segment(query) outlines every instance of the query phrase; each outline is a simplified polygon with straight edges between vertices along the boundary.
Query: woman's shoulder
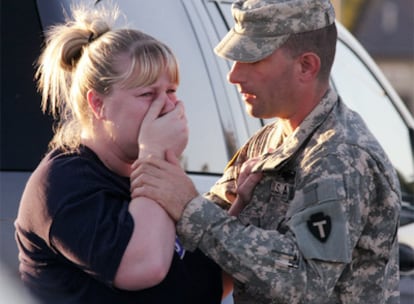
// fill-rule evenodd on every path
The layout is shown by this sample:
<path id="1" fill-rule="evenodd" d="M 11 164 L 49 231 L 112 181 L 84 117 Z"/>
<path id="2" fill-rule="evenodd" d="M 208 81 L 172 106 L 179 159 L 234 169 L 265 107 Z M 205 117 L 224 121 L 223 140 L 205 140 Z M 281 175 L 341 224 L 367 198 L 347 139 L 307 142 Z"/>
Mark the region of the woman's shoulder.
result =
<path id="1" fill-rule="evenodd" d="M 36 170 L 41 172 L 44 181 L 52 188 L 59 189 L 59 192 L 66 191 L 72 192 L 73 191 L 83 189 L 87 186 L 90 188 L 98 188 L 103 189 L 117 181 L 122 184 L 126 182 L 119 180 L 118 176 L 109 170 L 100 160 L 92 150 L 82 145 L 79 149 L 73 150 L 55 149 L 50 151 L 43 160 Z"/>

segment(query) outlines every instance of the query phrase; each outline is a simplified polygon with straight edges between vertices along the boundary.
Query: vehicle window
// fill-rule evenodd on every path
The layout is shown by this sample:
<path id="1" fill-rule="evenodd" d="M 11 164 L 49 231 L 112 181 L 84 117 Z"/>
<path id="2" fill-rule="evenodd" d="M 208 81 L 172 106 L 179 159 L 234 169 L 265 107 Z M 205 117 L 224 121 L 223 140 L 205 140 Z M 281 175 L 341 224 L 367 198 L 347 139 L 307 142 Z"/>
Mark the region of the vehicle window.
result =
<path id="1" fill-rule="evenodd" d="M 233 129 L 233 133 L 237 134 L 235 143 L 235 150 L 247 141 L 250 136 L 263 126 L 263 121 L 247 114 L 246 110 L 246 106 L 236 86 L 228 82 L 227 76 L 234 62 L 217 56 L 214 52 L 214 48 L 228 32 L 230 26 L 229 24 L 228 15 L 231 11 L 231 2 L 227 3 L 224 1 L 216 2 L 207 0 L 205 3 L 208 15 L 208 20 L 204 22 L 211 24 L 211 28 L 215 28 L 215 33 L 209 35 L 210 44 L 202 50 L 208 51 L 216 63 L 216 73 L 213 77 L 221 82 L 220 86 L 217 85 L 216 93 L 222 91 L 224 94 L 219 97 L 218 105 L 224 126 L 229 130 Z M 229 157 L 234 156 L 232 152 Z M 228 99 L 228 102 L 222 102 Z M 211 29 L 209 32 L 213 32 Z"/>
<path id="2" fill-rule="evenodd" d="M 48 143 L 52 135 L 52 121 L 47 115 L 43 115 L 40 109 L 40 96 L 37 92 L 34 80 L 34 63 L 40 52 L 42 37 L 39 21 L 33 1 L 28 1 L 23 5 L 18 1 L 3 1 L 1 9 L 1 75 L 0 126 L 1 151 L 0 166 L 2 171 L 30 171 L 34 169 L 46 151 Z"/>
<path id="3" fill-rule="evenodd" d="M 214 4 L 218 6 L 226 22 L 226 28 L 225 33 L 227 33 L 230 28 L 234 25 L 234 19 L 232 15 L 231 8 L 231 6 L 233 2 L 233 0 L 222 0 L 218 1 L 215 1 Z M 275 120 L 275 118 L 265 119 L 260 119 L 251 117 L 248 115 L 246 115 L 246 123 L 249 128 L 250 133 L 251 135 L 255 133 L 258 129 L 266 124 L 273 123 Z M 241 98 L 239 95 L 240 102 L 242 103 Z M 232 62 L 228 61 L 229 62 L 232 64 Z M 244 110 L 244 106 L 243 104 L 243 108 Z"/>
<path id="4" fill-rule="evenodd" d="M 233 18 L 231 10 L 231 6 L 233 2 L 234 1 L 231 0 L 227 1 L 218 1 L 218 3 L 217 4 L 221 6 L 221 10 L 227 22 L 229 28 L 233 26 L 234 22 L 234 18 Z"/>
<path id="5" fill-rule="evenodd" d="M 408 129 L 389 97 L 380 84 L 361 59 L 346 45 L 339 40 L 337 47 L 337 52 L 335 62 L 333 68 L 332 79 L 337 90 L 347 105 L 358 112 L 362 116 L 369 128 L 379 141 L 390 158 L 397 170 L 403 181 L 413 183 L 414 175 L 414 162 L 411 149 Z"/>

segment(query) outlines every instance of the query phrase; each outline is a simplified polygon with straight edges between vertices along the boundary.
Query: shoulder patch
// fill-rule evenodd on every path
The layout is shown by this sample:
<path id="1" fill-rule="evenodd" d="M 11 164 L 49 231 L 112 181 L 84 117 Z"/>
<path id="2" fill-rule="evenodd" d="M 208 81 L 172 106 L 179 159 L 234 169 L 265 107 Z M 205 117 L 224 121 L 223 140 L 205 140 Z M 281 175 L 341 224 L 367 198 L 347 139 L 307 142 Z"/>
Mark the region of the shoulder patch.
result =
<path id="1" fill-rule="evenodd" d="M 318 213 L 311 214 L 309 219 L 307 222 L 308 227 L 313 236 L 317 239 L 323 243 L 327 241 L 328 237 L 330 236 L 331 228 L 331 217 L 328 215 L 326 215 L 322 212 L 316 212 Z"/>
<path id="2" fill-rule="evenodd" d="M 349 263 L 351 261 L 352 249 L 350 246 L 350 238 L 346 216 L 342 208 L 340 200 L 331 200 L 324 203 L 308 207 L 292 216 L 288 223 L 289 226 L 295 235 L 297 244 L 304 258 L 309 259 L 314 259 L 335 262 Z"/>

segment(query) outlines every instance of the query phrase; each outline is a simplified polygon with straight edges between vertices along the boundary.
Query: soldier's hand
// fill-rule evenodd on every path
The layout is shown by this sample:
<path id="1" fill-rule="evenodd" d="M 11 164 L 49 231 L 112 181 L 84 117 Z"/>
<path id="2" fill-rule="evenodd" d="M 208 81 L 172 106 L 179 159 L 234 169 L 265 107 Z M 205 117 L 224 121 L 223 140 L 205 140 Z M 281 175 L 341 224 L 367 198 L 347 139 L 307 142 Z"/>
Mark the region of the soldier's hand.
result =
<path id="1" fill-rule="evenodd" d="M 262 172 L 252 172 L 252 168 L 257 162 L 259 158 L 252 158 L 247 161 L 242 165 L 241 170 L 237 182 L 237 196 L 235 200 L 230 208 L 228 212 L 231 215 L 237 216 L 245 207 L 250 201 L 255 187 L 262 177 Z"/>
<path id="2" fill-rule="evenodd" d="M 149 198 L 155 201 L 166 210 L 173 220 L 177 221 L 179 220 L 186 205 L 189 202 L 198 195 L 198 193 L 192 181 L 181 167 L 173 151 L 167 151 L 166 156 L 166 160 L 151 156 L 139 159 L 133 164 L 131 176 L 131 198 L 142 196 Z"/>

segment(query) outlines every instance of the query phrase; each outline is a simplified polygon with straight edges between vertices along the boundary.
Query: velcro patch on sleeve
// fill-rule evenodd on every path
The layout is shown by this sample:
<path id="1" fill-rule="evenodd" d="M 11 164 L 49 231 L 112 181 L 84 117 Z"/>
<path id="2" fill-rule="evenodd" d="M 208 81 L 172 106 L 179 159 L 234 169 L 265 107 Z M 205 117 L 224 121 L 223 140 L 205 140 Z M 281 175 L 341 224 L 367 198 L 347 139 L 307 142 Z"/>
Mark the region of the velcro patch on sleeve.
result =
<path id="1" fill-rule="evenodd" d="M 306 259 L 315 259 L 327 261 L 347 263 L 351 261 L 352 249 L 350 246 L 350 241 L 346 217 L 343 209 L 341 205 L 341 200 L 335 193 L 335 189 L 327 187 L 320 187 L 319 183 L 317 192 L 316 188 L 313 194 L 304 195 L 305 203 L 308 207 L 301 211 L 293 215 L 289 222 L 289 227 L 294 233 L 300 250 Z M 312 202 L 307 200 L 313 200 Z"/>

